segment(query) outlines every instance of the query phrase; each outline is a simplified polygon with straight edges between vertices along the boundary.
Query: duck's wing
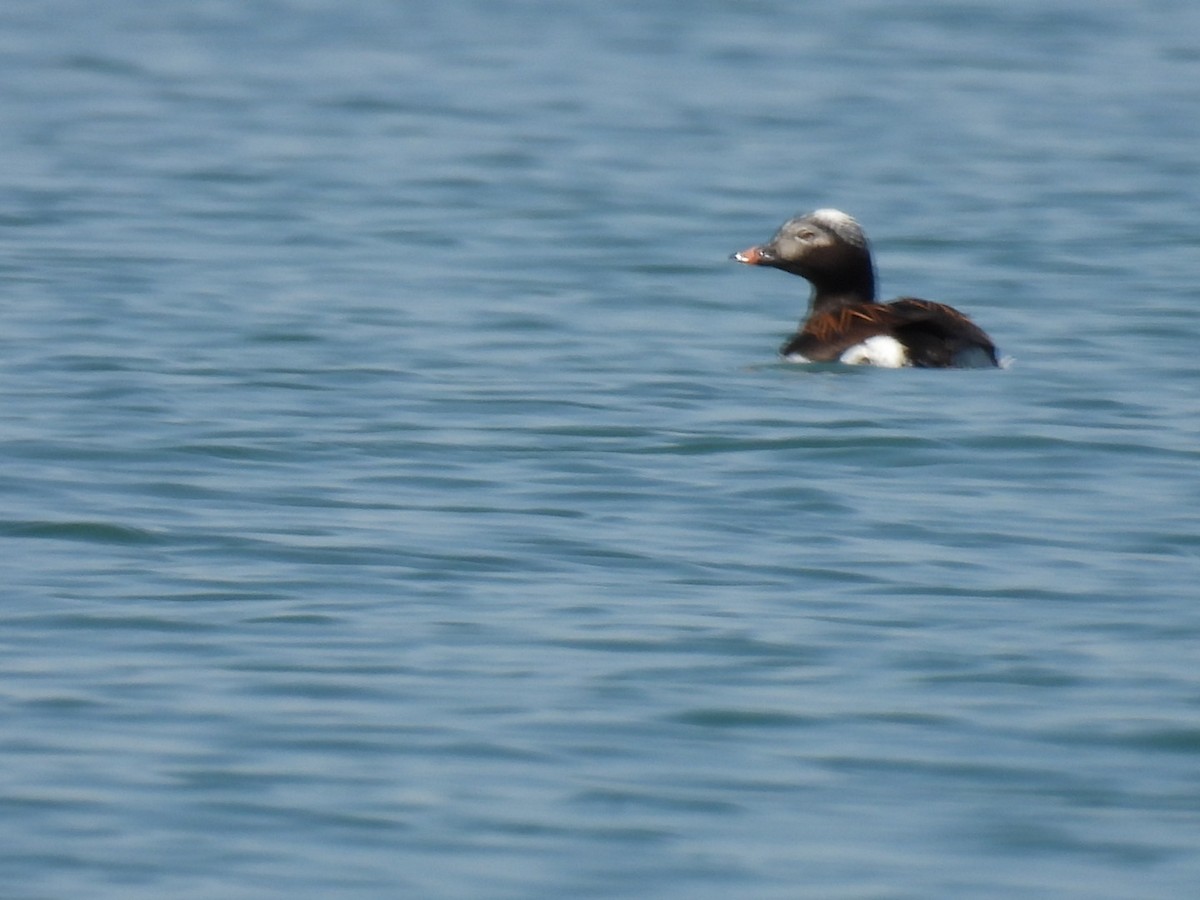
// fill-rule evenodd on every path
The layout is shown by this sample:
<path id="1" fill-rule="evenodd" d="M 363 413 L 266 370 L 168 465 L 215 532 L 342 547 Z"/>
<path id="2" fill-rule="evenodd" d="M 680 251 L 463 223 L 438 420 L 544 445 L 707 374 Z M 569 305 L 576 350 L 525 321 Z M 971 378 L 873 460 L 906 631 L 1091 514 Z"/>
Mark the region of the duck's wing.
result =
<path id="1" fill-rule="evenodd" d="M 892 333 L 907 349 L 911 364 L 920 367 L 949 367 L 969 365 L 997 365 L 996 348 L 989 336 L 965 315 L 952 307 L 931 301 L 905 297 L 884 305 L 890 316 Z"/>
<path id="2" fill-rule="evenodd" d="M 815 314 L 803 323 L 801 329 L 784 344 L 780 351 L 785 357 L 799 357 L 812 362 L 826 362 L 839 360 L 844 352 L 873 337 L 890 334 L 893 316 L 889 311 L 889 307 L 878 304 L 860 304 Z"/>

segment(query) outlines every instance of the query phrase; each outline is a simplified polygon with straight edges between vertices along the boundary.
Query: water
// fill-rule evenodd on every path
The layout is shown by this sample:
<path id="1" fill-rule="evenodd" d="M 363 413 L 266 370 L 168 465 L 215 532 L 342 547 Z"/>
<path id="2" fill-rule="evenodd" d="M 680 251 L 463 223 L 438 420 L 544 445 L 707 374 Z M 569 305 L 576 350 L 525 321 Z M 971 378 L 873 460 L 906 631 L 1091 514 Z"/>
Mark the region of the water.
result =
<path id="1" fill-rule="evenodd" d="M 218 0 L 132 4 L 13 0 L 0 9 L 0 249 L 3 596 L 0 869 L 4 898 L 906 898 L 1181 898 L 1200 887 L 1200 495 L 1196 344 L 1200 8 L 1185 2 L 840 3 L 607 3 Z M 803 310 L 802 284 L 725 259 L 797 211 L 824 205 L 854 212 L 875 242 L 883 292 L 950 301 L 980 321 L 1014 362 L 1003 372 L 882 371 L 779 365 L 773 353 Z"/>

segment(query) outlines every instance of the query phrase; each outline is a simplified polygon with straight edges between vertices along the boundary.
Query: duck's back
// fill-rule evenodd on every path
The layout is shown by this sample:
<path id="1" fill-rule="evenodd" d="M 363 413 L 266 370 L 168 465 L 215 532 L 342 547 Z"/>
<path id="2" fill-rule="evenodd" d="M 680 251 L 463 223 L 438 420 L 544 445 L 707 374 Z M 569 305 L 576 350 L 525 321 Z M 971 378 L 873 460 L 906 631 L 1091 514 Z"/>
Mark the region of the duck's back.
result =
<path id="1" fill-rule="evenodd" d="M 995 346 L 987 335 L 966 316 L 949 306 L 915 298 L 902 298 L 887 304 L 874 303 L 849 305 L 811 315 L 800 330 L 780 350 L 785 357 L 815 362 L 838 361 L 855 364 L 869 364 L 888 367 L 987 367 L 997 365 Z"/>

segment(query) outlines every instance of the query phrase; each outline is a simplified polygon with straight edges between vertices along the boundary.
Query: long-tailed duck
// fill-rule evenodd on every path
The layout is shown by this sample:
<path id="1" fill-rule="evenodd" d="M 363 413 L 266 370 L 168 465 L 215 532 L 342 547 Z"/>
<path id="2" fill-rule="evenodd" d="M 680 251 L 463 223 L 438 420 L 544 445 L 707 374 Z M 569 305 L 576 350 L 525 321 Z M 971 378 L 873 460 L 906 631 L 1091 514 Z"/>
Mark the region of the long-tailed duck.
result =
<path id="1" fill-rule="evenodd" d="M 797 332 L 781 347 L 781 355 L 794 362 L 839 362 L 890 367 L 988 367 L 998 365 L 996 349 L 990 337 L 963 314 L 947 305 L 906 296 L 884 304 L 875 300 L 875 275 L 870 248 L 862 228 L 851 216 L 835 209 L 821 209 L 787 220 L 769 242 L 737 252 L 731 257 L 743 264 L 774 267 L 805 278 L 812 286 L 808 314 Z"/>

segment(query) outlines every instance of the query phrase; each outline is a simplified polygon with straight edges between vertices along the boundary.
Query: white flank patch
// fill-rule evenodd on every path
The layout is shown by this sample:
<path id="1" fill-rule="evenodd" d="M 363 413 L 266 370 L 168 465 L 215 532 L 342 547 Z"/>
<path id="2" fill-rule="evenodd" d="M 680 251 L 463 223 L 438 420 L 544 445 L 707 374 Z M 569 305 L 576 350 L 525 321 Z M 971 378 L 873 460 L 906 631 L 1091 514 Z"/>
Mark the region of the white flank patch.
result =
<path id="1" fill-rule="evenodd" d="M 798 353 L 791 353 L 784 356 L 785 361 L 789 362 L 802 364 L 812 362 L 809 359 Z"/>
<path id="2" fill-rule="evenodd" d="M 847 349 L 840 357 L 840 362 L 855 365 L 871 365 L 890 368 L 898 368 L 910 365 L 906 350 L 896 339 L 885 335 L 878 335 L 866 339 L 861 343 Z"/>

